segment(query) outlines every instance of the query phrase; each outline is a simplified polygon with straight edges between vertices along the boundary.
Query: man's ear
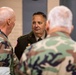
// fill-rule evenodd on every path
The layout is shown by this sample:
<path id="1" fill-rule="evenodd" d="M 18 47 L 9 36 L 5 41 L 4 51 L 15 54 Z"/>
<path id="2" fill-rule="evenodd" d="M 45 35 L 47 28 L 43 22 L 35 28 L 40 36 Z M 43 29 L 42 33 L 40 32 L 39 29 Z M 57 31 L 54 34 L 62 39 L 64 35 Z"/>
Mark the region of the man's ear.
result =
<path id="1" fill-rule="evenodd" d="M 72 32 L 74 28 L 74 25 L 72 25 Z"/>
<path id="2" fill-rule="evenodd" d="M 70 33 L 70 35 L 73 30 L 74 29 L 74 25 L 72 25 Z"/>
<path id="3" fill-rule="evenodd" d="M 50 22 L 48 20 L 46 23 L 46 29 L 47 33 L 49 30 L 49 26 Z"/>
<path id="4" fill-rule="evenodd" d="M 11 22 L 11 20 L 9 18 L 7 21 L 7 25 L 9 26 Z"/>
<path id="5" fill-rule="evenodd" d="M 68 30 L 69 34 L 71 34 L 74 28 L 74 26 L 72 25 L 70 30 L 69 31 Z M 67 31 L 67 30 L 66 29 L 66 31 Z"/>

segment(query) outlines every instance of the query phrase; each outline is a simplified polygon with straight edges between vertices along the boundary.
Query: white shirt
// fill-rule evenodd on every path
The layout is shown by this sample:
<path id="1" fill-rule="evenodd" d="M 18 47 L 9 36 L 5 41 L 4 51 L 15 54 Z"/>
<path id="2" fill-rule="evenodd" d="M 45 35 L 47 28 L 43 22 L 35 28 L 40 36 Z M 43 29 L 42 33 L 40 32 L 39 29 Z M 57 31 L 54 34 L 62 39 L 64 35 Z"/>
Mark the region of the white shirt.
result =
<path id="1" fill-rule="evenodd" d="M 42 39 L 46 38 L 45 37 L 45 32 L 41 38 Z M 39 37 L 35 36 L 35 37 L 38 42 Z"/>

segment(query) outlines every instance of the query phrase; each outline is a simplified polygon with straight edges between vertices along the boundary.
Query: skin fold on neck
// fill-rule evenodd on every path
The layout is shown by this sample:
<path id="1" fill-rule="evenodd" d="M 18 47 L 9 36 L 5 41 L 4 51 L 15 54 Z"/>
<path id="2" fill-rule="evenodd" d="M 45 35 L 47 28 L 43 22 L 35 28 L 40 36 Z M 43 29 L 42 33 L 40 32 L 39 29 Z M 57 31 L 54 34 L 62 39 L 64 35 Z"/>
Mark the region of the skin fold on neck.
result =
<path id="1" fill-rule="evenodd" d="M 65 27 L 56 27 L 48 31 L 48 34 L 51 34 L 58 31 L 64 32 L 65 34 L 70 35 L 71 31 L 70 31 Z"/>

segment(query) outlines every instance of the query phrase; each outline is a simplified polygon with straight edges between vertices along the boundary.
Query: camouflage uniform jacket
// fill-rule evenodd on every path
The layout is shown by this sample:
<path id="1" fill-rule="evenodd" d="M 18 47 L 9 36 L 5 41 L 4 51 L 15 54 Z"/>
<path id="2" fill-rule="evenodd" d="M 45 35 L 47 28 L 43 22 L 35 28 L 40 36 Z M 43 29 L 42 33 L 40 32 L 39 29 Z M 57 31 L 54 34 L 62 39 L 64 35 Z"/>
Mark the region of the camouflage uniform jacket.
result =
<path id="1" fill-rule="evenodd" d="M 13 49 L 10 43 L 8 40 L 7 36 L 0 30 L 0 68 L 5 68 L 6 67 L 6 68 L 9 68 L 9 74 L 3 74 L 3 73 L 0 73 L 0 75 L 16 75 L 15 72 L 14 72 L 15 70 L 14 69 L 16 69 L 14 68 L 19 62 L 16 60 L 17 58 L 15 56 L 13 51 Z M 14 59 L 15 59 L 15 60 Z M 4 70 L 5 70 L 5 69 Z M 1 72 L 1 71 L 0 72 Z"/>
<path id="2" fill-rule="evenodd" d="M 25 64 L 24 63 L 26 72 L 28 75 L 76 75 L 76 45 L 75 41 L 74 41 L 68 36 L 64 33 L 62 32 L 57 32 L 55 33 L 49 37 L 48 37 L 45 39 L 41 41 L 31 45 L 32 46 L 27 47 L 23 54 L 21 58 L 21 62 L 22 60 Z"/>

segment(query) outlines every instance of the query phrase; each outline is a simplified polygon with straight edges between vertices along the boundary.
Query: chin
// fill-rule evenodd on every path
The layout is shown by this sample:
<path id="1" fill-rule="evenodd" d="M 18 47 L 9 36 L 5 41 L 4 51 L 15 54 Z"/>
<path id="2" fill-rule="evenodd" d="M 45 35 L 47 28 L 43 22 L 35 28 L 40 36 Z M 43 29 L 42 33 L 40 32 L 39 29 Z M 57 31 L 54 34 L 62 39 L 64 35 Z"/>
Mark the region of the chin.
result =
<path id="1" fill-rule="evenodd" d="M 40 32 L 35 32 L 36 34 L 40 34 Z"/>

